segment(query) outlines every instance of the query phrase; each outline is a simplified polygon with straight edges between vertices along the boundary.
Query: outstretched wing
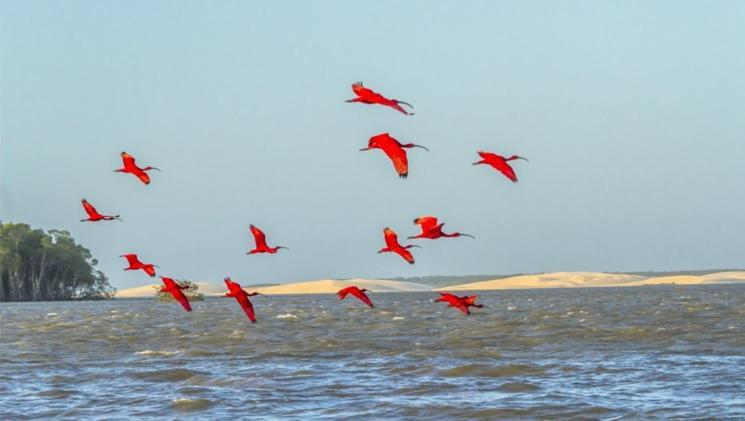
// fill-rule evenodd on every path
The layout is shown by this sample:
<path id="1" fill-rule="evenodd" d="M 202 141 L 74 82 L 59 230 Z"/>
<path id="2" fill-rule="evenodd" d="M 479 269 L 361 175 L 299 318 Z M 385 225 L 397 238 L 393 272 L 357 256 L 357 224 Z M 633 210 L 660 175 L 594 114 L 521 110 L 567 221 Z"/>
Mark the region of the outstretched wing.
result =
<path id="1" fill-rule="evenodd" d="M 100 216 L 95 207 L 88 202 L 87 200 L 83 199 L 81 201 L 83 208 L 90 218 L 94 218 Z"/>
<path id="2" fill-rule="evenodd" d="M 413 223 L 420 226 L 423 232 L 426 232 L 433 229 L 437 227 L 438 221 L 437 217 L 431 216 L 421 216 L 423 217 L 416 218 Z"/>
<path id="3" fill-rule="evenodd" d="M 502 161 L 495 164 L 493 166 L 514 183 L 518 180 L 516 175 L 512 167 L 507 163 Z"/>
<path id="4" fill-rule="evenodd" d="M 146 185 L 150 184 L 150 178 L 148 174 L 144 171 L 143 171 L 138 168 L 133 173 L 140 181 Z"/>
<path id="5" fill-rule="evenodd" d="M 408 174 L 408 163 L 407 154 L 405 150 L 400 146 L 396 144 L 385 145 L 387 146 L 383 150 L 391 161 L 396 171 L 401 178 L 406 178 Z"/>
<path id="6" fill-rule="evenodd" d="M 138 167 L 136 165 L 135 158 L 127 153 L 122 151 L 121 155 L 123 163 L 124 168 L 134 168 Z"/>
<path id="7" fill-rule="evenodd" d="M 352 291 L 353 295 L 361 301 L 371 308 L 375 307 L 374 306 L 372 302 L 368 296 L 363 292 L 361 290 L 357 289 L 356 291 Z"/>
<path id="8" fill-rule="evenodd" d="M 244 295 L 236 297 L 236 298 L 241 307 L 248 318 L 252 323 L 256 323 L 256 319 L 254 310 L 251 301 Z"/>
<path id="9" fill-rule="evenodd" d="M 415 261 L 412 254 L 408 249 L 402 248 L 396 252 L 410 264 L 414 264 L 416 262 Z"/>
<path id="10" fill-rule="evenodd" d="M 134 266 L 138 266 L 142 264 L 141 263 L 138 258 L 137 254 L 125 254 L 127 255 L 123 255 L 123 256 L 127 261 L 130 267 Z"/>
<path id="11" fill-rule="evenodd" d="M 345 298 L 350 292 L 351 291 L 357 287 L 351 286 L 350 286 L 342 289 L 337 292 L 339 299 L 345 299 Z"/>
<path id="12" fill-rule="evenodd" d="M 191 312 L 192 311 L 189 300 L 188 299 L 184 293 L 179 289 L 171 289 L 170 291 L 172 295 L 181 305 L 187 312 Z"/>
<path id="13" fill-rule="evenodd" d="M 250 225 L 250 230 L 255 240 L 256 246 L 258 248 L 263 248 L 267 247 L 267 245 L 265 235 L 260 229 L 253 225 Z"/>
<path id="14" fill-rule="evenodd" d="M 384 236 L 387 247 L 391 249 L 396 248 L 401 248 L 397 238 L 397 234 L 391 229 L 389 228 L 385 228 L 384 231 Z"/>

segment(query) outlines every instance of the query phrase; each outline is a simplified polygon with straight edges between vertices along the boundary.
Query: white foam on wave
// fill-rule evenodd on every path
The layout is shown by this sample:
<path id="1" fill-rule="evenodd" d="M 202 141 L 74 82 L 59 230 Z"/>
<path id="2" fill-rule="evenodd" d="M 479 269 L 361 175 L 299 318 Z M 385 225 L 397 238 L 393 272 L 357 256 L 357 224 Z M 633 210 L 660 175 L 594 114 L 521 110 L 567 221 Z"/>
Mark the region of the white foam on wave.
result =
<path id="1" fill-rule="evenodd" d="M 46 314 L 46 317 L 51 317 L 58 316 L 58 313 L 54 312 L 51 312 Z"/>
<path id="2" fill-rule="evenodd" d="M 297 320 L 298 318 L 299 317 L 295 315 L 290 313 L 284 313 L 286 314 L 281 314 L 276 316 L 277 319 L 284 319 Z"/>
<path id="3" fill-rule="evenodd" d="M 405 320 L 405 317 L 398 316 L 394 316 L 392 320 Z"/>
<path id="4" fill-rule="evenodd" d="M 134 353 L 138 355 L 157 356 L 169 356 L 177 354 L 184 352 L 180 350 L 172 351 L 165 351 L 147 350 L 143 350 L 145 351 L 139 351 Z"/>

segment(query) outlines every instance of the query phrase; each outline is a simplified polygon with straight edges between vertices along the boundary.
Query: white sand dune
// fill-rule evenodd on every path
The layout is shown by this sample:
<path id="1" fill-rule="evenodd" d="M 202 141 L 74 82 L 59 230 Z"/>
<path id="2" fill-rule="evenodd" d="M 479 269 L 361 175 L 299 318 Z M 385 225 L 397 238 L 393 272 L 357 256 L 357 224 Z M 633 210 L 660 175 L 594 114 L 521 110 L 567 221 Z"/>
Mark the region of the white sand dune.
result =
<path id="1" fill-rule="evenodd" d="M 365 288 L 373 292 L 432 291 L 432 286 L 408 282 L 370 279 L 353 279 L 349 280 L 320 280 L 260 287 L 247 286 L 243 289 L 251 292 L 255 291 L 267 295 L 296 294 L 312 294 L 335 293 L 346 286 L 355 285 L 361 288 Z M 156 289 L 151 285 L 118 290 L 115 297 L 120 298 L 153 297 L 156 295 Z M 207 296 L 223 296 L 227 290 L 224 285 L 202 282 L 197 282 L 199 292 Z"/>
<path id="2" fill-rule="evenodd" d="M 727 272 L 715 273 L 701 276 L 689 275 L 654 277 L 646 277 L 634 275 L 592 272 L 558 272 L 544 274 L 526 275 L 455 285 L 436 289 L 438 290 L 484 290 L 507 289 L 565 288 L 580 287 L 611 287 L 674 284 L 689 285 L 745 282 L 745 272 Z"/>
<path id="3" fill-rule="evenodd" d="M 432 287 L 427 285 L 415 283 L 398 281 L 370 279 L 328 280 L 320 280 L 279 285 L 255 288 L 255 291 L 268 295 L 291 294 L 313 294 L 334 293 L 347 286 L 354 285 L 358 287 L 367 289 L 373 292 L 394 292 L 417 291 L 431 291 Z M 249 286 L 246 290 L 252 290 Z"/>

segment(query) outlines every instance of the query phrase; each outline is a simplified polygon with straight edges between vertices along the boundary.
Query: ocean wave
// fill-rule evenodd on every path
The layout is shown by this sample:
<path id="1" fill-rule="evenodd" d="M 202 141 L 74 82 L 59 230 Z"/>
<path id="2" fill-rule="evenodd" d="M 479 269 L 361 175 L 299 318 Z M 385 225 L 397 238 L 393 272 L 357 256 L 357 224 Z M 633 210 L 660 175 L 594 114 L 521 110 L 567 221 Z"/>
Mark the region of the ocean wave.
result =
<path id="1" fill-rule="evenodd" d="M 298 318 L 299 317 L 295 315 L 290 313 L 284 313 L 286 314 L 281 314 L 276 316 L 277 319 L 284 319 L 297 320 Z"/>
<path id="2" fill-rule="evenodd" d="M 161 351 L 151 350 L 147 349 L 149 350 L 139 351 L 135 352 L 136 355 L 157 356 L 169 356 L 182 353 L 183 352 L 182 350 L 170 351 Z"/>
<path id="3" fill-rule="evenodd" d="M 172 409 L 183 411 L 195 411 L 207 409 L 213 406 L 214 404 L 213 402 L 207 399 L 176 398 L 172 401 L 170 407 Z"/>

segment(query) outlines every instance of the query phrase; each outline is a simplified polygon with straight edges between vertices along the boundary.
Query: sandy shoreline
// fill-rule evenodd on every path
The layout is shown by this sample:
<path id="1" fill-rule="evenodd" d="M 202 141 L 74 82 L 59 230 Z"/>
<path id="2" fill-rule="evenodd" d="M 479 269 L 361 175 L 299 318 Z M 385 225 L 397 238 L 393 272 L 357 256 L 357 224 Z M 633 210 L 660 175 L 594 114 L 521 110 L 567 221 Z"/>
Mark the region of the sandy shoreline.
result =
<path id="1" fill-rule="evenodd" d="M 603 287 L 622 287 L 671 284 L 680 285 L 701 285 L 731 283 L 745 283 L 745 271 L 715 273 L 704 275 L 685 275 L 650 277 L 637 275 L 594 272 L 561 272 L 525 275 L 449 286 L 436 288 L 432 286 L 418 283 L 387 280 L 367 279 L 334 280 L 328 279 L 259 287 L 253 288 L 247 285 L 246 290 L 259 292 L 268 295 L 322 294 L 335 293 L 346 286 L 353 285 L 376 292 L 464 291 L 515 289 L 572 288 Z M 124 289 L 118 291 L 115 298 L 154 297 L 157 290 L 151 285 Z M 222 284 L 202 282 L 198 282 L 199 291 L 207 296 L 223 296 L 226 290 Z"/>

